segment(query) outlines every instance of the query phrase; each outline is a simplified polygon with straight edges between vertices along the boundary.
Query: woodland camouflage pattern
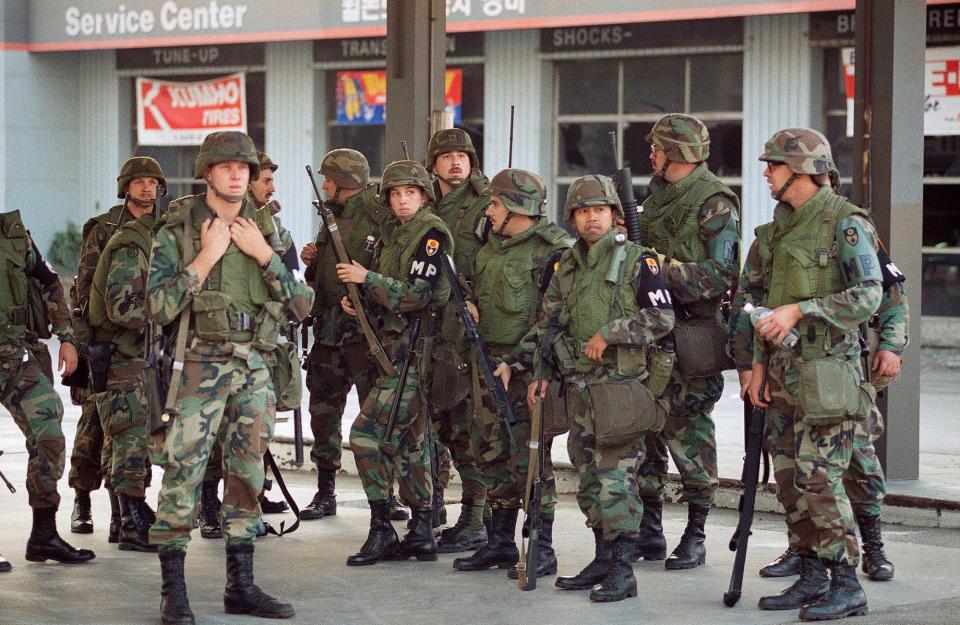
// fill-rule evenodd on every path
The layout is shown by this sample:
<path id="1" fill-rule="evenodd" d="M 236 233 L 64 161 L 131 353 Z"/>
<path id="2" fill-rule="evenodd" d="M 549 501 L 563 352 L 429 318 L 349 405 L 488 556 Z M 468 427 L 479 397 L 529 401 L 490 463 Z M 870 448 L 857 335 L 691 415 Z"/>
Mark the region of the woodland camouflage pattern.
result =
<path id="1" fill-rule="evenodd" d="M 546 206 L 546 190 L 543 180 L 534 173 L 520 169 L 505 169 L 497 174 L 490 182 L 489 192 L 490 196 L 497 196 L 510 212 L 531 216 L 537 216 L 545 214 Z"/>
<path id="2" fill-rule="evenodd" d="M 811 175 L 826 174 L 836 170 L 832 155 L 830 144 L 822 133 L 808 128 L 789 128 L 777 132 L 766 142 L 763 153 L 758 160 L 763 161 L 785 163 L 791 171 L 797 174 L 806 174 Z"/>
<path id="3" fill-rule="evenodd" d="M 681 114 L 669 114 L 660 118 L 646 136 L 645 140 L 660 147 L 669 161 L 692 164 L 706 161 L 709 157 L 709 149 L 710 143 L 709 132 L 705 124 L 693 116 Z"/>
<path id="4" fill-rule="evenodd" d="M 370 173 L 369 163 L 364 155 L 356 150 L 343 148 L 330 151 L 323 158 L 319 167 L 320 174 L 332 180 L 337 187 L 344 189 L 358 189 L 366 187 L 369 183 Z"/>

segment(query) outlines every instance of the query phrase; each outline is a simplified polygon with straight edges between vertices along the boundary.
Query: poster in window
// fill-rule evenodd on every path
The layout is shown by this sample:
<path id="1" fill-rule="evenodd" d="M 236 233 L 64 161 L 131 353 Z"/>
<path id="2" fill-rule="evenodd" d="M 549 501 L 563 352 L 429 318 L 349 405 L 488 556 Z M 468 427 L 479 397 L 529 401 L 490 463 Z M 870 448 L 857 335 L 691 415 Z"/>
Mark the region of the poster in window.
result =
<path id="1" fill-rule="evenodd" d="M 358 71 L 337 71 L 336 96 L 336 122 L 342 125 L 384 125 L 386 120 L 386 70 L 362 70 Z M 462 68 L 446 69 L 445 78 L 445 109 L 453 113 L 454 125 L 461 121 L 462 94 Z"/>
<path id="2" fill-rule="evenodd" d="M 138 77 L 136 81 L 138 144 L 145 146 L 180 146 L 199 145 L 208 133 L 229 130 L 246 132 L 247 126 L 245 75 L 241 72 L 216 79 L 196 82 L 177 82 Z"/>

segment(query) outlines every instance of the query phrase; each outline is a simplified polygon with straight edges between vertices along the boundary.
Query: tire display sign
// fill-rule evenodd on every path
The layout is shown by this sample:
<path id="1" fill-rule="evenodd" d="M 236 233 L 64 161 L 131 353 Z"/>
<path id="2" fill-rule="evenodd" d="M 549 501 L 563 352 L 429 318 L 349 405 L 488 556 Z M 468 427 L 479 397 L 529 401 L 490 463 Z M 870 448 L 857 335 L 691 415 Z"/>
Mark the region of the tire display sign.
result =
<path id="1" fill-rule="evenodd" d="M 199 145 L 207 134 L 217 131 L 232 130 L 246 132 L 247 126 L 245 83 L 244 73 L 240 72 L 215 79 L 196 82 L 176 82 L 140 77 L 136 78 L 138 145 L 147 146 L 170 146 Z"/>

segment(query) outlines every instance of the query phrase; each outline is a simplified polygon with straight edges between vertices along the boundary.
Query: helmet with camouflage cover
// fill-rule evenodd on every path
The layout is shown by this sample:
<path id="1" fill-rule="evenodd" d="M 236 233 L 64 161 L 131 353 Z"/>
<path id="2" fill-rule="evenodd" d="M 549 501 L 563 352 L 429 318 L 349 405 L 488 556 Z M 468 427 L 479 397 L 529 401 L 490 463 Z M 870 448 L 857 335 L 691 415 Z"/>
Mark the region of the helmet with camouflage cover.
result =
<path id="1" fill-rule="evenodd" d="M 408 160 L 401 160 L 390 163 L 384 170 L 380 184 L 379 199 L 384 206 L 389 207 L 389 190 L 394 187 L 403 186 L 415 186 L 423 190 L 427 196 L 429 202 L 436 201 L 429 175 L 424 167 L 419 162 Z"/>
<path id="2" fill-rule="evenodd" d="M 472 169 L 479 169 L 479 159 L 469 134 L 464 130 L 456 128 L 438 130 L 430 139 L 426 164 L 427 170 L 432 170 L 437 157 L 441 154 L 456 151 L 468 154 Z"/>
<path id="3" fill-rule="evenodd" d="M 256 154 L 258 159 L 260 170 L 261 171 L 268 169 L 275 172 L 279 167 L 265 152 L 257 150 Z M 251 180 L 257 179 L 251 176 Z"/>
<path id="4" fill-rule="evenodd" d="M 246 133 L 235 131 L 217 131 L 206 136 L 200 148 L 195 164 L 194 177 L 198 180 L 202 179 L 207 168 L 215 164 L 230 161 L 238 161 L 247 163 L 250 167 L 250 180 L 256 180 L 259 174 L 260 162 L 252 140 Z"/>
<path id="5" fill-rule="evenodd" d="M 534 173 L 521 169 L 505 169 L 497 174 L 490 183 L 489 190 L 490 195 L 497 196 L 509 212 L 536 217 L 545 214 L 546 200 L 546 190 L 543 180 Z"/>
<path id="6" fill-rule="evenodd" d="M 160 164 L 154 158 L 143 156 L 137 156 L 130 158 L 124 162 L 117 178 L 118 186 L 117 197 L 121 199 L 125 197 L 129 183 L 136 178 L 155 178 L 158 182 L 157 197 L 161 197 L 165 195 L 167 190 L 167 183 Z"/>
<path id="7" fill-rule="evenodd" d="M 623 210 L 612 179 L 603 175 L 589 175 L 576 178 L 569 187 L 564 207 L 564 221 L 572 222 L 573 213 L 576 209 L 593 206 L 611 205 L 616 214 L 623 217 Z"/>
<path id="8" fill-rule="evenodd" d="M 766 142 L 763 153 L 758 160 L 785 164 L 795 174 L 806 174 L 810 175 L 829 174 L 836 171 L 829 142 L 823 134 L 818 131 L 807 128 L 788 128 L 777 132 Z"/>
<path id="9" fill-rule="evenodd" d="M 345 149 L 335 149 L 327 153 L 323 158 L 319 167 L 320 173 L 330 179 L 339 189 L 362 189 L 369 183 L 370 171 L 369 163 L 364 155 L 357 150 Z"/>
<path id="10" fill-rule="evenodd" d="M 682 163 L 695 164 L 706 160 L 709 156 L 709 147 L 710 143 L 709 132 L 705 124 L 693 116 L 673 113 L 663 116 L 654 124 L 651 130 L 645 137 L 647 141 L 661 148 L 668 160 Z"/>

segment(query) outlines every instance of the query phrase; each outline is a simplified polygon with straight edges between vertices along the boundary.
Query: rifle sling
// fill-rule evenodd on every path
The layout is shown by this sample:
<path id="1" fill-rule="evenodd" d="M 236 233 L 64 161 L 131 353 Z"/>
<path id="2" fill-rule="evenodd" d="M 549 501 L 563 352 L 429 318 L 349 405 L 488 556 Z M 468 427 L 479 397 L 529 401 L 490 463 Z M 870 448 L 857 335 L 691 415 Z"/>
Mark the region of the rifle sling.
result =
<path id="1" fill-rule="evenodd" d="M 267 532 L 279 537 L 294 532 L 299 527 L 300 521 L 300 510 L 295 500 L 289 491 L 285 483 L 279 468 L 269 448 L 264 455 L 276 481 L 276 482 L 295 517 L 295 521 L 289 528 L 285 528 L 285 522 L 281 522 L 279 531 L 274 528 L 266 522 Z"/>

